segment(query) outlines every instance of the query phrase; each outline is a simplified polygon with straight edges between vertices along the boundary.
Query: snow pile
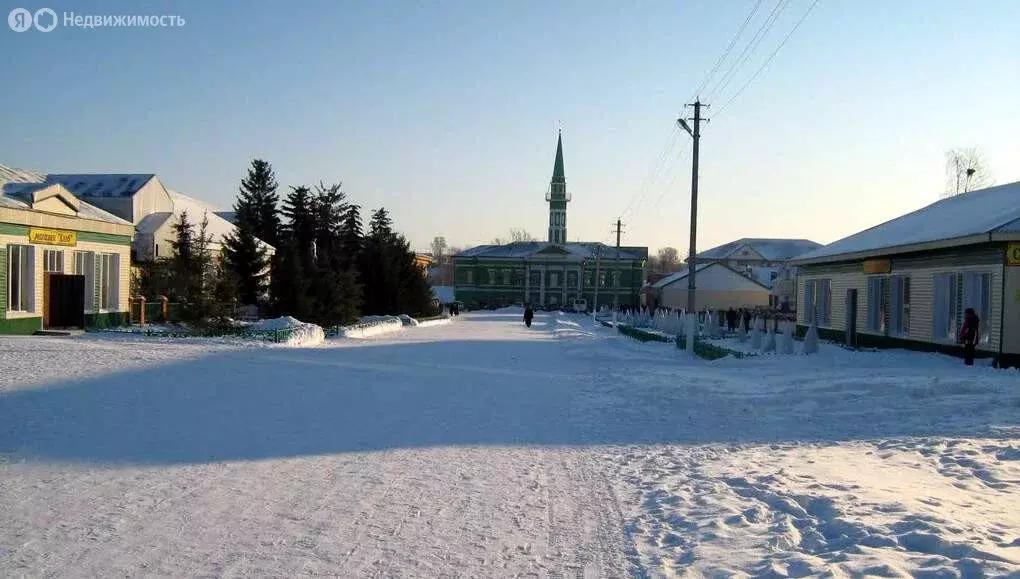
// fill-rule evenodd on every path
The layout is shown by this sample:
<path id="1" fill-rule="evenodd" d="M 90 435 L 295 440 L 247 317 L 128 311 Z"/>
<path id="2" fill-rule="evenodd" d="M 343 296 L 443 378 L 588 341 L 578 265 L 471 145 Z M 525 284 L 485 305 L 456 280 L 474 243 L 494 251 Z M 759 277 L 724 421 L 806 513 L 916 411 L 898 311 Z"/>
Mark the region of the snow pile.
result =
<path id="1" fill-rule="evenodd" d="M 400 314 L 398 317 L 401 321 L 404 326 L 412 327 L 416 327 L 420 324 L 417 320 L 408 315 L 404 314 Z"/>
<path id="2" fill-rule="evenodd" d="M 306 346 L 322 344 L 325 340 L 325 334 L 323 328 L 314 324 L 306 323 L 289 316 L 285 316 L 278 318 L 265 320 L 251 324 L 248 328 L 257 331 L 272 331 L 276 330 L 287 331 L 280 343 L 289 346 Z"/>
<path id="3" fill-rule="evenodd" d="M 360 319 L 358 324 L 340 328 L 339 337 L 350 338 L 365 338 L 382 335 L 393 332 L 399 331 L 405 326 L 400 318 L 395 316 L 365 316 Z"/>
<path id="4" fill-rule="evenodd" d="M 441 318 L 437 318 L 425 320 L 417 320 L 417 327 L 430 327 L 451 324 L 453 319 L 449 317 L 443 317 Z"/>

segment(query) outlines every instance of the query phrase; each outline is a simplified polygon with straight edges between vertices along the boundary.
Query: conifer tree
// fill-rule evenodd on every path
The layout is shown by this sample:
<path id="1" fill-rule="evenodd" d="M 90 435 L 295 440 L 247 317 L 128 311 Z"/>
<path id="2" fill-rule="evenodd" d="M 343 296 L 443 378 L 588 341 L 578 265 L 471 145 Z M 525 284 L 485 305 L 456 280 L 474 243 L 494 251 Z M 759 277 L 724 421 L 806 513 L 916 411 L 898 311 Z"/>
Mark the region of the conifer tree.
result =
<path id="1" fill-rule="evenodd" d="M 237 299 L 243 304 L 248 305 L 257 304 L 265 294 L 268 286 L 267 279 L 270 265 L 266 247 L 259 242 L 251 228 L 244 224 L 239 224 L 233 233 L 225 238 L 222 258 L 224 265 L 224 273 L 232 278 L 237 290 Z"/>
<path id="2" fill-rule="evenodd" d="M 236 222 L 239 226 L 244 225 L 248 226 L 255 237 L 276 248 L 280 240 L 280 219 L 278 207 L 279 201 L 276 178 L 270 163 L 261 159 L 255 159 L 241 183 L 238 198 L 235 204 Z"/>

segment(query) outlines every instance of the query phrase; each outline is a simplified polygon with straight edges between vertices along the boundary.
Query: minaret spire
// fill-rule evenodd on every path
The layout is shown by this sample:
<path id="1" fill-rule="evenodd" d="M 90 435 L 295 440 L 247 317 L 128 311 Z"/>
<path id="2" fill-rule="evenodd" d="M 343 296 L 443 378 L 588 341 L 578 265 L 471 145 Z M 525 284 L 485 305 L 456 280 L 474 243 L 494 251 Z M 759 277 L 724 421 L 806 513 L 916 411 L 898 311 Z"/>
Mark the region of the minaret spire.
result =
<path id="1" fill-rule="evenodd" d="M 566 189 L 562 144 L 562 131 L 559 130 L 553 172 L 549 192 L 546 197 L 549 204 L 549 217 L 548 242 L 561 244 L 566 242 L 567 238 L 566 225 L 566 206 L 570 199 Z"/>

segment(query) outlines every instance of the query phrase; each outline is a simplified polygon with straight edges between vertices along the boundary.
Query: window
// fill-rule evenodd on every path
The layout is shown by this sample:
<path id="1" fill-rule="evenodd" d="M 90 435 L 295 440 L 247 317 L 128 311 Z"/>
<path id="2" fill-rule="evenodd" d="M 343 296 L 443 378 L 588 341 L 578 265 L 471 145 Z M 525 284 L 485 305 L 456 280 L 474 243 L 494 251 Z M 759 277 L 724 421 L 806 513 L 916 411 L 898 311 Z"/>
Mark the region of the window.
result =
<path id="1" fill-rule="evenodd" d="M 474 283 L 473 278 L 473 270 L 468 269 L 465 273 L 465 282 L 467 285 L 471 285 Z"/>
<path id="2" fill-rule="evenodd" d="M 934 275 L 933 334 L 933 339 L 941 341 L 955 342 L 961 326 L 965 309 L 969 307 L 974 309 L 980 320 L 979 329 L 979 343 L 986 344 L 990 343 L 991 334 L 990 329 L 991 273 L 967 272 L 962 274 L 956 273 L 943 273 Z"/>
<path id="3" fill-rule="evenodd" d="M 559 275 L 555 272 L 551 272 L 549 276 L 550 287 L 559 287 Z"/>
<path id="4" fill-rule="evenodd" d="M 524 284 L 525 274 L 524 270 L 514 269 L 512 273 L 511 281 L 513 286 L 518 287 L 522 287 Z"/>
<path id="5" fill-rule="evenodd" d="M 968 308 L 973 308 L 980 319 L 979 327 L 979 343 L 986 344 L 990 342 L 991 333 L 990 329 L 991 277 L 991 273 L 967 272 L 962 275 L 962 282 L 963 286 L 961 316 L 959 322 L 962 326 L 962 311 Z"/>
<path id="6" fill-rule="evenodd" d="M 868 305 L 867 310 L 868 318 L 867 329 L 872 332 L 885 333 L 888 310 L 887 287 L 888 285 L 886 277 L 876 276 L 867 278 L 867 301 Z"/>
<path id="7" fill-rule="evenodd" d="M 7 274 L 8 284 L 8 310 L 19 312 L 34 312 L 34 251 L 31 246 L 17 245 L 8 245 Z"/>
<path id="8" fill-rule="evenodd" d="M 578 283 L 578 272 L 574 271 L 569 271 L 566 275 L 567 283 L 566 281 L 568 287 L 575 288 Z"/>
<path id="9" fill-rule="evenodd" d="M 502 270 L 502 285 L 508 286 L 511 285 L 511 271 L 507 269 Z"/>
<path id="10" fill-rule="evenodd" d="M 598 275 L 598 283 L 599 287 L 606 287 L 606 271 L 600 271 Z"/>
<path id="11" fill-rule="evenodd" d="M 907 276 L 893 276 L 889 278 L 890 290 L 890 300 L 891 304 L 890 313 L 890 333 L 894 335 L 905 336 L 909 335 L 910 297 L 910 278 Z"/>
<path id="12" fill-rule="evenodd" d="M 529 275 L 529 286 L 534 287 L 540 287 L 542 279 L 541 281 L 542 271 L 531 271 Z"/>
<path id="13" fill-rule="evenodd" d="M 488 269 L 488 281 L 490 285 L 495 285 L 497 280 L 496 279 L 496 270 L 494 269 Z"/>
<path id="14" fill-rule="evenodd" d="M 831 325 L 831 294 L 830 292 L 831 284 L 829 279 L 815 279 L 805 281 L 805 321 L 810 324 L 813 320 L 818 326 L 826 327 Z"/>
<path id="15" fill-rule="evenodd" d="M 93 311 L 95 307 L 95 254 L 92 252 L 75 251 L 74 275 L 81 275 L 85 277 L 84 288 L 84 299 L 85 311 Z"/>
<path id="16" fill-rule="evenodd" d="M 43 271 L 47 273 L 63 273 L 64 269 L 64 255 L 63 251 L 57 250 L 44 250 L 44 267 Z"/>
<path id="17" fill-rule="evenodd" d="M 620 287 L 620 272 L 618 271 L 613 271 L 611 275 L 612 277 L 612 285 L 615 289 L 616 288 Z"/>
<path id="18" fill-rule="evenodd" d="M 118 266 L 119 256 L 115 254 L 99 254 L 98 258 L 99 262 L 99 301 L 101 309 L 112 311 L 117 311 L 119 308 L 119 303 L 118 280 L 119 282 Z"/>

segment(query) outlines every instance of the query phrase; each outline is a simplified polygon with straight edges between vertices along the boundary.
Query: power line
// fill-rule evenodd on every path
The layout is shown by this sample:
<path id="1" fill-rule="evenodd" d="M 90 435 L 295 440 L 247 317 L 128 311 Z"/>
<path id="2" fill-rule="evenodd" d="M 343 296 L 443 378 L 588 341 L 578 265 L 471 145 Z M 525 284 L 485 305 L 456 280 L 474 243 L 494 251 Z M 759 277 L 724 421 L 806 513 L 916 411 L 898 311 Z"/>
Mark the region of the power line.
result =
<path id="1" fill-rule="evenodd" d="M 692 96 L 687 100 L 694 100 L 704 89 L 713 78 L 715 74 L 729 55 L 751 20 L 758 11 L 761 5 L 763 0 L 756 0 L 755 4 L 729 43 L 710 70 L 706 75 L 701 84 Z"/>
<path id="2" fill-rule="evenodd" d="M 678 166 L 678 170 L 673 173 L 673 176 L 660 193 L 651 209 L 653 210 L 657 209 L 660 203 L 666 194 L 676 182 L 681 173 Z M 688 145 L 675 160 L 677 164 L 686 159 L 687 156 L 690 152 L 692 145 L 688 141 Z"/>
<path id="3" fill-rule="evenodd" d="M 789 3 L 790 0 L 778 0 L 775 6 L 762 24 L 723 77 L 709 92 L 709 98 L 716 98 L 729 84 L 737 72 L 751 56 L 761 42 L 772 28 L 779 16 Z"/>
<path id="4" fill-rule="evenodd" d="M 626 217 L 632 208 L 636 209 L 640 204 L 649 188 L 659 176 L 665 163 L 671 158 L 671 154 L 679 138 L 679 130 L 675 125 L 673 127 L 670 138 L 666 145 L 661 152 L 656 162 L 652 165 L 642 181 L 641 185 L 621 214 L 618 218 L 622 219 Z"/>
<path id="5" fill-rule="evenodd" d="M 819 2 L 819 0 L 814 0 L 805 12 L 790 31 L 783 39 L 768 58 L 744 84 L 728 99 L 717 110 L 715 114 L 716 117 L 746 89 L 768 66 L 794 33 L 807 18 L 815 7 Z"/>

